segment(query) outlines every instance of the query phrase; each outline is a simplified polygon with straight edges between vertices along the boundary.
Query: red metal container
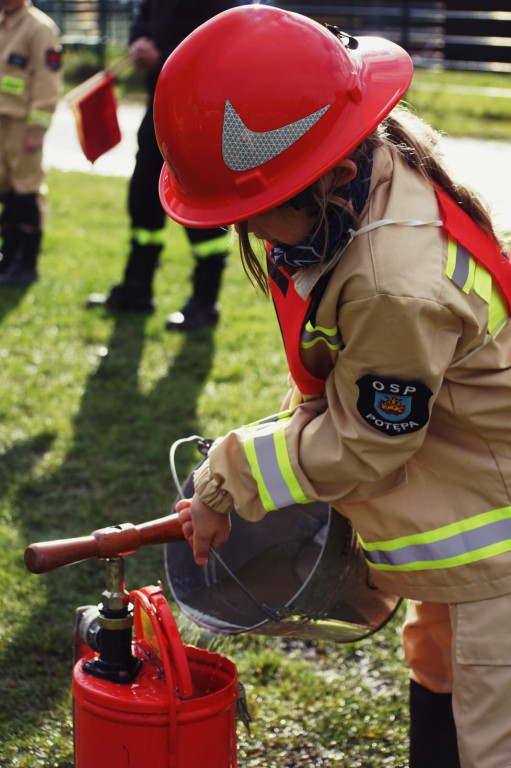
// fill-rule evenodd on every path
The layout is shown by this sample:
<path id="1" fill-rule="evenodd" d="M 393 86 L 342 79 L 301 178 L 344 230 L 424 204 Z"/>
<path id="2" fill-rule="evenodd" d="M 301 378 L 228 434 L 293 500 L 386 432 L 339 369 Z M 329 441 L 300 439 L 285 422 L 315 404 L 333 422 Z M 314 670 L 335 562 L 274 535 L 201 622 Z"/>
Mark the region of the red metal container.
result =
<path id="1" fill-rule="evenodd" d="M 183 644 L 171 612 L 160 587 L 148 587 L 131 593 L 135 608 L 135 636 L 132 653 L 142 660 L 141 669 L 133 682 L 123 685 L 96 678 L 83 671 L 83 663 L 95 657 L 94 653 L 87 654 L 74 665 L 72 686 L 74 709 L 75 768 L 231 768 L 237 768 L 236 703 L 238 691 L 236 666 L 224 656 Z"/>

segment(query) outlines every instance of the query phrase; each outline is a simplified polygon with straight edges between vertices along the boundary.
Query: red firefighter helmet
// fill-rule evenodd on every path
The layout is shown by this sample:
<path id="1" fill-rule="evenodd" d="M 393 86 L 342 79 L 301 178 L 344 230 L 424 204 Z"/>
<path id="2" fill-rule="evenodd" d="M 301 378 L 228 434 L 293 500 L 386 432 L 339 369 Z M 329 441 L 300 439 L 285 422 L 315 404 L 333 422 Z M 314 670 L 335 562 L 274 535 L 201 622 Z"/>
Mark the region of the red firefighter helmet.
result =
<path id="1" fill-rule="evenodd" d="M 178 46 L 165 63 L 156 86 L 154 116 L 157 139 L 165 162 L 160 179 L 160 199 L 165 210 L 175 221 L 194 227 L 212 227 L 241 221 L 273 208 L 300 192 L 346 157 L 384 118 L 404 94 L 411 80 L 413 67 L 408 54 L 398 46 L 382 38 L 362 37 L 356 41 L 299 14 L 255 3 L 226 10 L 199 27 Z"/>

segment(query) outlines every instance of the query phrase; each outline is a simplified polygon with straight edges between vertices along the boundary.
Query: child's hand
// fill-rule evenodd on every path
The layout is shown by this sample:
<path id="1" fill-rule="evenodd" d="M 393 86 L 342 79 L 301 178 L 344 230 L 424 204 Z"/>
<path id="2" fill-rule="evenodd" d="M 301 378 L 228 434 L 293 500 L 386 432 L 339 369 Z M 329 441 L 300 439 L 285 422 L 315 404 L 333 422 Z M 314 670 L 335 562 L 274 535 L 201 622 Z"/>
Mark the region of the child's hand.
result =
<path id="1" fill-rule="evenodd" d="M 208 561 L 210 546 L 215 548 L 227 541 L 230 531 L 230 518 L 228 514 L 219 513 L 208 506 L 195 494 L 192 499 L 182 499 L 175 505 L 182 526 L 183 534 L 193 549 L 195 562 L 199 565 L 205 565 Z"/>

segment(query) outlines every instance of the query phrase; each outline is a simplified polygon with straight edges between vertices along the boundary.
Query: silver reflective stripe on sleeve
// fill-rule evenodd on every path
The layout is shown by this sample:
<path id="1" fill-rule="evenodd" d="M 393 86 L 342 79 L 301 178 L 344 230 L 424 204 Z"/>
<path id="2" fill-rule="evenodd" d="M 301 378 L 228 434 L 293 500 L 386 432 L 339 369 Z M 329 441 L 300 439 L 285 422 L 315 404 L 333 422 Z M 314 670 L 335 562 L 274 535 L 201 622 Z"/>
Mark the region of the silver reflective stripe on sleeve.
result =
<path id="1" fill-rule="evenodd" d="M 294 472 L 288 453 L 285 435 L 285 431 L 292 415 L 288 410 L 277 415 L 248 426 L 242 439 L 242 444 L 254 478 L 257 484 L 259 494 L 265 510 L 269 511 L 288 506 L 294 503 L 306 503 L 311 501 L 303 491 Z"/>

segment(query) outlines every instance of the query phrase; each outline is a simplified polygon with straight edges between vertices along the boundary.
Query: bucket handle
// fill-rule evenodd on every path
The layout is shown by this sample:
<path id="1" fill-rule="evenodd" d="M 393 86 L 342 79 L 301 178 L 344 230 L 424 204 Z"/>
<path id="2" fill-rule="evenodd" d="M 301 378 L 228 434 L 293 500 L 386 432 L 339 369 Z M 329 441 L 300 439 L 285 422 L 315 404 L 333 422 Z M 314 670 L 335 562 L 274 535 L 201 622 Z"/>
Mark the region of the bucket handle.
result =
<path id="1" fill-rule="evenodd" d="M 175 459 L 175 454 L 178 447 L 186 442 L 197 441 L 197 446 L 199 451 L 205 459 L 214 441 L 210 439 L 197 435 L 191 436 L 175 441 L 170 448 L 169 457 L 170 468 L 178 493 L 180 499 L 184 499 L 185 495 L 177 474 Z M 210 547 L 210 553 L 223 568 L 228 575 L 236 584 L 257 606 L 263 613 L 274 621 L 279 622 L 282 618 L 279 612 L 266 604 L 260 602 L 257 598 L 240 580 L 214 548 Z"/>

